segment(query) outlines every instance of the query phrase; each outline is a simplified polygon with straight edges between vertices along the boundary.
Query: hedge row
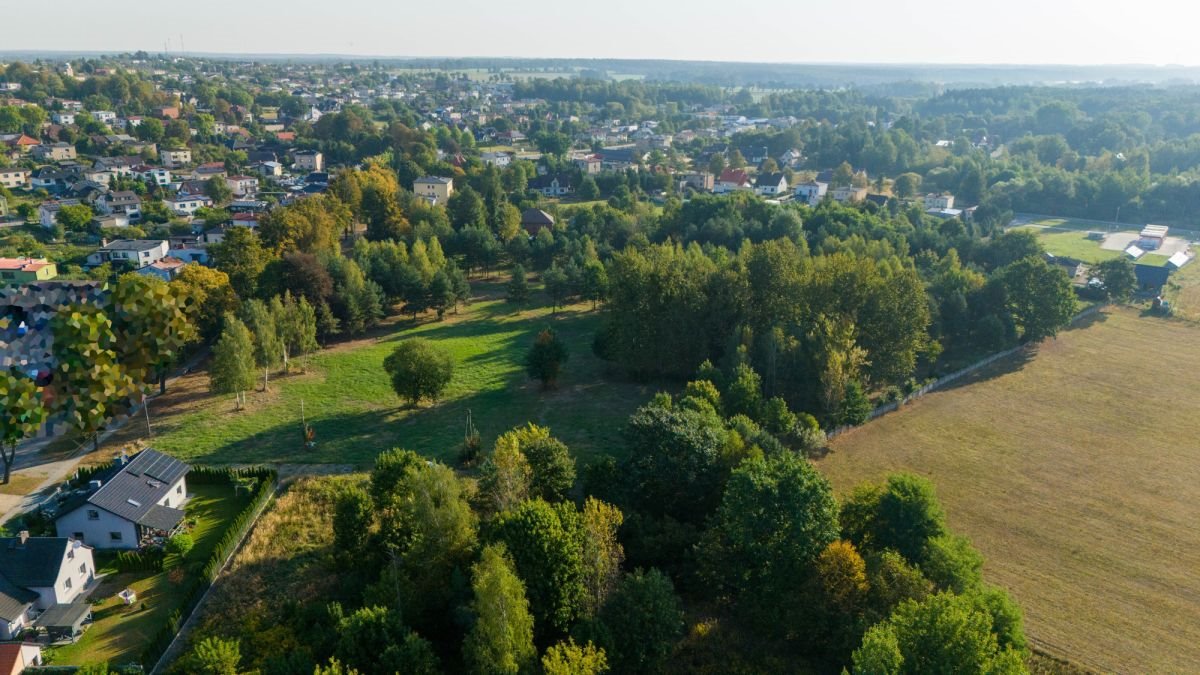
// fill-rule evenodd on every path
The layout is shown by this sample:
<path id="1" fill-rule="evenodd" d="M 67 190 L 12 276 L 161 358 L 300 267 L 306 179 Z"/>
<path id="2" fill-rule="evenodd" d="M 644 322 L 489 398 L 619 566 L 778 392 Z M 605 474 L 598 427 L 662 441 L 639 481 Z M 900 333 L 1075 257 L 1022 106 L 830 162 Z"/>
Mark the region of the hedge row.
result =
<path id="1" fill-rule="evenodd" d="M 81 666 L 59 665 L 48 665 L 44 666 L 28 666 L 22 672 L 28 674 L 30 673 L 44 675 L 73 675 L 81 670 Z M 107 665 L 107 675 L 144 675 L 145 670 L 140 664 L 126 664 L 124 665 Z"/>
<path id="2" fill-rule="evenodd" d="M 188 473 L 188 480 L 194 484 L 214 484 L 251 485 L 251 500 L 232 521 L 222 536 L 209 559 L 198 576 L 190 575 L 179 591 L 185 599 L 181 607 L 150 641 L 141 654 L 139 660 L 147 670 L 153 669 L 173 640 L 186 618 L 191 615 L 204 593 L 217 577 L 225 562 L 235 550 L 243 536 L 253 523 L 255 517 L 259 510 L 273 496 L 277 475 L 274 470 L 265 468 L 234 469 L 205 467 L 193 467 Z"/>
<path id="3" fill-rule="evenodd" d="M 116 565 L 119 572 L 138 572 L 142 571 L 153 572 L 159 572 L 163 571 L 165 554 L 161 548 L 149 548 L 141 551 L 123 551 L 118 553 L 116 559 Z"/>

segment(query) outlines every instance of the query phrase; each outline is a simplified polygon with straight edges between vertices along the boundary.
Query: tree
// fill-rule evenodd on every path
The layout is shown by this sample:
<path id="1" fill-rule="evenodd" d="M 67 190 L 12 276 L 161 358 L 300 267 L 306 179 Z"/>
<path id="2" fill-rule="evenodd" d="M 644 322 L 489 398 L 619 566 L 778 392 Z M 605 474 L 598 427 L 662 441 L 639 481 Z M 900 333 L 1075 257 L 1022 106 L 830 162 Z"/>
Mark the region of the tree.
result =
<path id="1" fill-rule="evenodd" d="M 1047 337 L 1054 337 L 1060 328 L 1067 326 L 1077 311 L 1077 300 L 1069 280 L 1061 270 L 1050 267 L 1042 257 L 1028 257 L 1011 264 L 999 272 L 997 279 L 1004 293 L 1005 304 L 1014 321 L 1021 328 L 1023 342 L 1037 342 Z"/>
<path id="2" fill-rule="evenodd" d="M 411 406 L 415 406 L 424 398 L 436 402 L 445 390 L 453 375 L 454 365 L 449 353 L 422 338 L 413 338 L 400 342 L 392 353 L 384 360 L 384 368 L 391 378 L 393 388 L 400 397 L 408 400 Z"/>
<path id="3" fill-rule="evenodd" d="M 563 305 L 571 293 L 571 285 L 569 276 L 555 263 L 542 274 L 546 292 L 549 297 L 553 312 Z"/>
<path id="4" fill-rule="evenodd" d="M 209 371 L 211 391 L 218 394 L 235 393 L 238 410 L 245 405 L 244 391 L 254 387 L 256 376 L 253 339 L 245 324 L 231 314 L 226 314 L 222 334 L 213 350 L 213 358 Z"/>
<path id="5" fill-rule="evenodd" d="M 531 495 L 550 501 L 561 501 L 574 484 L 576 474 L 575 461 L 565 444 L 549 435 L 534 439 L 521 445 L 521 450 L 529 463 L 531 474 Z"/>
<path id="6" fill-rule="evenodd" d="M 541 660 L 543 675 L 602 675 L 610 670 L 604 650 L 596 647 L 593 643 L 589 642 L 582 646 L 577 645 L 573 639 L 566 642 L 561 642 L 547 649 Z"/>
<path id="7" fill-rule="evenodd" d="M 794 607 L 799 584 L 810 576 L 817 558 L 838 537 L 838 509 L 827 480 L 806 460 L 794 453 L 786 452 L 766 458 L 751 458 L 744 461 L 732 474 L 704 545 L 706 553 L 703 559 L 705 574 L 717 587 L 733 594 L 743 610 L 762 627 L 771 628 L 791 623 L 789 613 Z"/>
<path id="8" fill-rule="evenodd" d="M 576 192 L 577 197 L 583 201 L 593 201 L 599 198 L 600 194 L 599 188 L 594 178 L 590 176 L 584 176 Z"/>
<path id="9" fill-rule="evenodd" d="M 240 645 L 237 640 L 226 640 L 215 637 L 208 637 L 197 644 L 190 655 L 188 671 L 204 675 L 238 675 L 241 658 Z"/>
<path id="10" fill-rule="evenodd" d="M 620 579 L 620 567 L 624 559 L 624 550 L 617 536 L 618 530 L 625 520 L 619 508 L 589 496 L 585 502 L 582 514 L 582 525 L 583 533 L 582 552 L 584 564 L 584 582 L 586 593 L 584 600 L 583 613 L 587 616 L 595 616 L 604 605 Z"/>
<path id="11" fill-rule="evenodd" d="M 544 328 L 537 336 L 525 358 L 526 371 L 529 377 L 540 380 L 544 389 L 551 389 L 556 387 L 562 364 L 568 360 L 569 354 L 567 347 L 551 328 Z"/>
<path id="12" fill-rule="evenodd" d="M 523 306 L 528 299 L 529 295 L 529 288 L 525 269 L 522 265 L 518 264 L 513 266 L 511 274 L 511 278 L 506 287 L 506 300 L 519 306 Z"/>
<path id="13" fill-rule="evenodd" d="M 434 675 L 441 672 L 437 657 L 431 644 L 405 626 L 397 615 L 385 607 L 374 606 L 362 608 L 340 619 L 335 628 L 336 636 L 335 657 L 342 661 L 359 669 L 365 675 L 388 675 L 399 672 L 417 675 Z"/>
<path id="14" fill-rule="evenodd" d="M 505 435 L 498 438 L 492 452 L 480 467 L 480 492 L 486 498 L 495 512 L 503 512 L 515 507 L 529 497 L 532 470 L 528 461 L 517 443 L 508 441 Z"/>
<path id="15" fill-rule="evenodd" d="M 74 305 L 61 308 L 52 318 L 50 325 L 54 336 L 53 353 L 57 364 L 54 374 L 56 393 L 55 408 L 65 413 L 83 435 L 92 438 L 95 450 L 99 450 L 99 432 L 113 416 L 129 408 L 131 398 L 137 387 L 119 363 L 112 323 L 104 311 L 92 305 Z"/>
<path id="16" fill-rule="evenodd" d="M 856 488 L 841 506 L 842 527 L 847 536 L 859 549 L 878 551 L 890 549 L 899 553 L 913 564 L 924 563 L 929 540 L 945 534 L 945 515 L 929 480 L 909 473 L 897 473 L 889 476 L 883 485 L 864 484 Z"/>
<path id="17" fill-rule="evenodd" d="M 222 317 L 227 312 L 233 312 L 237 310 L 238 298 L 231 285 L 229 277 L 225 272 L 195 263 L 185 265 L 171 282 L 172 286 L 179 287 L 183 296 L 191 299 L 191 316 L 201 339 L 208 343 L 219 337 Z"/>
<path id="18" fill-rule="evenodd" d="M 112 303 L 114 311 L 114 333 L 117 338 L 118 358 L 126 369 L 140 384 L 151 381 L 151 375 L 158 380 L 161 394 L 166 392 L 167 369 L 182 355 L 184 347 L 196 338 L 196 328 L 190 317 L 195 308 L 194 299 L 185 295 L 186 287 L 167 283 L 155 277 L 134 273 L 121 276 L 112 291 Z"/>
<path id="19" fill-rule="evenodd" d="M 581 292 L 584 299 L 592 301 L 594 310 L 598 303 L 606 298 L 608 290 L 608 278 L 605 266 L 598 260 L 590 260 L 584 265 Z"/>
<path id="20" fill-rule="evenodd" d="M 512 558 L 517 573 L 525 583 L 531 611 L 534 616 L 539 636 L 549 636 L 565 631 L 579 614 L 584 596 L 580 517 L 573 504 L 563 503 L 552 505 L 540 499 L 526 501 L 515 508 L 497 515 L 493 522 L 492 533 L 496 541 L 502 542 Z"/>
<path id="21" fill-rule="evenodd" d="M 255 339 L 253 354 L 255 363 L 263 372 L 264 392 L 268 389 L 269 371 L 283 359 L 284 345 L 276 325 L 275 318 L 268 305 L 260 300 L 254 299 L 243 306 L 243 321 Z"/>
<path id="22" fill-rule="evenodd" d="M 55 221 L 64 227 L 67 231 L 76 232 L 83 232 L 87 230 L 91 223 L 94 216 L 93 210 L 89 206 L 82 204 L 61 206 L 55 216 Z"/>
<path id="23" fill-rule="evenodd" d="M 624 576 L 596 619 L 580 625 L 578 632 L 594 642 L 605 651 L 614 673 L 656 673 L 662 671 L 673 648 L 683 634 L 684 618 L 681 604 L 669 577 L 654 568 L 647 571 L 638 570 Z"/>
<path id="24" fill-rule="evenodd" d="M 887 620 L 870 628 L 863 637 L 862 644 L 854 653 L 852 659 L 855 673 L 871 674 L 876 673 L 1025 673 L 1023 652 L 1010 646 L 1001 646 L 993 627 L 993 620 L 987 609 L 980 608 L 972 598 L 942 592 L 921 602 L 909 600 L 901 603 Z"/>
<path id="25" fill-rule="evenodd" d="M 922 177 L 918 174 L 910 172 L 901 174 L 894 179 L 893 186 L 893 190 L 896 196 L 901 199 L 908 199 L 916 196 L 921 187 Z"/>
<path id="26" fill-rule="evenodd" d="M 9 483 L 16 452 L 16 445 L 26 438 L 32 437 L 43 424 L 47 415 L 43 400 L 43 391 L 36 382 L 12 368 L 6 371 L 0 371 L 0 452 L 4 465 L 4 485 Z"/>
<path id="27" fill-rule="evenodd" d="M 213 200 L 214 204 L 219 205 L 226 204 L 232 199 L 233 195 L 232 191 L 225 179 L 219 176 L 214 176 L 205 181 L 204 192 L 206 196 Z"/>
<path id="28" fill-rule="evenodd" d="M 224 231 L 222 241 L 209 247 L 214 266 L 228 275 L 230 284 L 240 298 L 250 298 L 257 294 L 259 278 L 270 259 L 270 254 L 264 249 L 258 236 L 247 227 L 235 226 Z"/>
<path id="29" fill-rule="evenodd" d="M 834 170 L 831 181 L 831 187 L 844 187 L 849 186 L 853 183 L 854 173 L 852 166 L 847 162 L 843 162 Z"/>
<path id="30" fill-rule="evenodd" d="M 629 450 L 629 457 L 623 468 L 636 509 L 655 516 L 668 516 L 682 522 L 699 524 L 705 521 L 719 503 L 727 474 L 722 458 L 727 436 L 722 419 L 713 411 L 704 412 L 679 406 L 668 406 L 652 403 L 637 410 L 630 418 L 625 433 L 626 446 Z"/>
<path id="31" fill-rule="evenodd" d="M 1101 262 L 1097 267 L 1097 276 L 1103 284 L 1104 291 L 1107 297 L 1118 302 L 1123 302 L 1129 299 L 1137 285 L 1133 264 L 1125 256 Z"/>
<path id="32" fill-rule="evenodd" d="M 472 672 L 516 674 L 529 668 L 536 656 L 533 640 L 533 622 L 522 581 L 516 574 L 503 545 L 492 545 L 484 548 L 479 561 L 472 569 L 472 588 L 474 596 L 471 606 L 474 622 L 463 643 L 464 659 Z"/>
<path id="33" fill-rule="evenodd" d="M 447 208 L 452 224 L 456 230 L 470 227 L 487 229 L 487 212 L 485 204 L 477 192 L 469 186 L 465 186 L 460 190 L 456 190 L 447 203 Z"/>

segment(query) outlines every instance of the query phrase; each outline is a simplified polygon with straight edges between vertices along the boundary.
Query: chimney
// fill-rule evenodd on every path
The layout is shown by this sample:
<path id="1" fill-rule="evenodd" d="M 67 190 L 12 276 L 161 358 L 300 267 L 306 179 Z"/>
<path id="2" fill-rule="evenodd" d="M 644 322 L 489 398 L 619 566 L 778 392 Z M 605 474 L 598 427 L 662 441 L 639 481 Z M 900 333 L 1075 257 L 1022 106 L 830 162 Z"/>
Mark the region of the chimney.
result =
<path id="1" fill-rule="evenodd" d="M 108 242 L 107 238 L 101 238 L 100 242 L 101 248 L 103 248 L 107 246 Z"/>
<path id="2" fill-rule="evenodd" d="M 19 534 L 20 543 L 23 547 L 29 538 L 30 534 L 28 530 L 20 530 Z"/>

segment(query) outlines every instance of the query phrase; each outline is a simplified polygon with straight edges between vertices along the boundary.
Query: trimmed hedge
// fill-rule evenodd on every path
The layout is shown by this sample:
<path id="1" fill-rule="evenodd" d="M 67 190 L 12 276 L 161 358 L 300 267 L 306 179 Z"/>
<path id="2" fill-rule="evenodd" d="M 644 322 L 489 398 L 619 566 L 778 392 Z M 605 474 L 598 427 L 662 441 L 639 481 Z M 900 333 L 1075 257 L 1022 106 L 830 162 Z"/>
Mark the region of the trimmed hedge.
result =
<path id="1" fill-rule="evenodd" d="M 82 669 L 80 666 L 60 665 L 49 665 L 45 666 L 30 666 L 25 668 L 22 672 L 46 675 L 71 675 L 78 672 Z M 126 664 L 124 665 L 107 665 L 107 673 L 110 675 L 144 675 L 145 669 L 139 664 Z"/>
<path id="2" fill-rule="evenodd" d="M 120 551 L 116 557 L 116 565 L 119 572 L 161 572 L 164 567 L 165 552 L 160 548 L 148 548 L 140 551 Z"/>
<path id="3" fill-rule="evenodd" d="M 146 670 L 152 670 L 173 641 L 180 628 L 196 607 L 204 593 L 215 580 L 228 558 L 233 554 L 242 538 L 253 523 L 258 512 L 273 496 L 278 474 L 272 469 L 260 467 L 240 469 L 205 467 L 192 467 L 186 479 L 193 484 L 230 484 L 236 489 L 245 488 L 250 495 L 250 500 L 228 526 L 207 562 L 200 571 L 199 576 L 189 576 L 178 591 L 185 599 L 181 607 L 177 609 L 144 649 L 139 660 Z"/>

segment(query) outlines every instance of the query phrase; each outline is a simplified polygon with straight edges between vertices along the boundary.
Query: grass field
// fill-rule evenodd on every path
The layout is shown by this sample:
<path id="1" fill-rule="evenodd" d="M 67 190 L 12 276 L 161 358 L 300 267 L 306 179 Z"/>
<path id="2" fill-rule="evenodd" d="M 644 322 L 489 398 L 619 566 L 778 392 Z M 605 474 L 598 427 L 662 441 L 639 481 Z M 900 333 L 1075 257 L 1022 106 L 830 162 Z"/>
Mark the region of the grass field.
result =
<path id="1" fill-rule="evenodd" d="M 235 411 L 232 397 L 211 397 L 207 392 L 207 374 L 197 372 L 177 382 L 166 398 L 151 403 L 155 436 L 146 443 L 188 461 L 207 463 L 331 463 L 368 467 L 380 451 L 401 446 L 452 463 L 463 440 L 468 409 L 487 447 L 504 431 L 529 421 L 548 426 L 584 461 L 594 454 L 619 451 L 619 435 L 629 414 L 654 391 L 609 375 L 606 364 L 593 355 L 590 347 L 600 315 L 581 303 L 553 314 L 544 306 L 518 312 L 499 297 L 499 285 L 477 285 L 489 299 L 477 302 L 440 322 L 422 318 L 415 327 L 407 317 L 395 321 L 378 336 L 341 344 L 316 354 L 306 375 L 297 373 L 273 380 L 269 392 L 251 392 L 247 410 Z M 428 338 L 450 352 L 455 363 L 454 377 L 442 402 L 409 409 L 395 395 L 381 363 L 400 340 L 417 336 Z M 568 345 L 571 354 L 556 391 L 545 392 L 525 375 L 522 360 L 537 331 L 551 325 Z M 135 421 L 110 442 L 114 446 L 145 437 L 145 425 Z M 316 432 L 317 447 L 308 450 L 301 443 L 301 401 L 307 420 Z"/>
<path id="2" fill-rule="evenodd" d="M 817 464 L 841 493 L 862 480 L 877 480 L 891 470 L 911 470 L 934 480 L 953 528 L 971 537 L 986 557 L 985 578 L 1010 590 L 1025 609 L 1027 630 L 1037 646 L 1103 672 L 1189 672 L 1200 662 L 1200 559 L 1200 448 L 1195 439 L 1200 381 L 1200 330 L 1181 322 L 1140 317 L 1130 309 L 1099 314 L 1089 327 L 1072 330 L 1043 345 L 1034 359 L 1010 361 L 949 390 L 936 393 L 835 440 L 831 453 Z"/>
<path id="3" fill-rule="evenodd" d="M 1165 296 L 1171 304 L 1173 313 L 1177 316 L 1192 321 L 1200 321 L 1200 262 L 1195 261 L 1173 273 L 1165 289 Z"/>
<path id="4" fill-rule="evenodd" d="M 114 567 L 97 571 L 106 575 L 92 595 L 94 622 L 79 641 L 71 645 L 47 650 L 48 660 L 55 665 L 84 665 L 108 662 L 115 665 L 135 662 L 143 650 L 184 600 L 176 591 L 181 587 L 183 567 L 158 573 L 142 572 L 118 573 Z M 196 485 L 189 488 L 195 495 L 186 508 L 189 517 L 198 519 L 191 532 L 196 545 L 188 556 L 189 560 L 208 560 L 231 520 L 246 503 L 244 499 L 235 499 L 232 488 L 216 485 Z M 132 588 L 137 594 L 137 603 L 128 607 L 116 594 L 125 588 Z M 97 560 L 97 567 L 101 566 L 103 560 Z"/>

